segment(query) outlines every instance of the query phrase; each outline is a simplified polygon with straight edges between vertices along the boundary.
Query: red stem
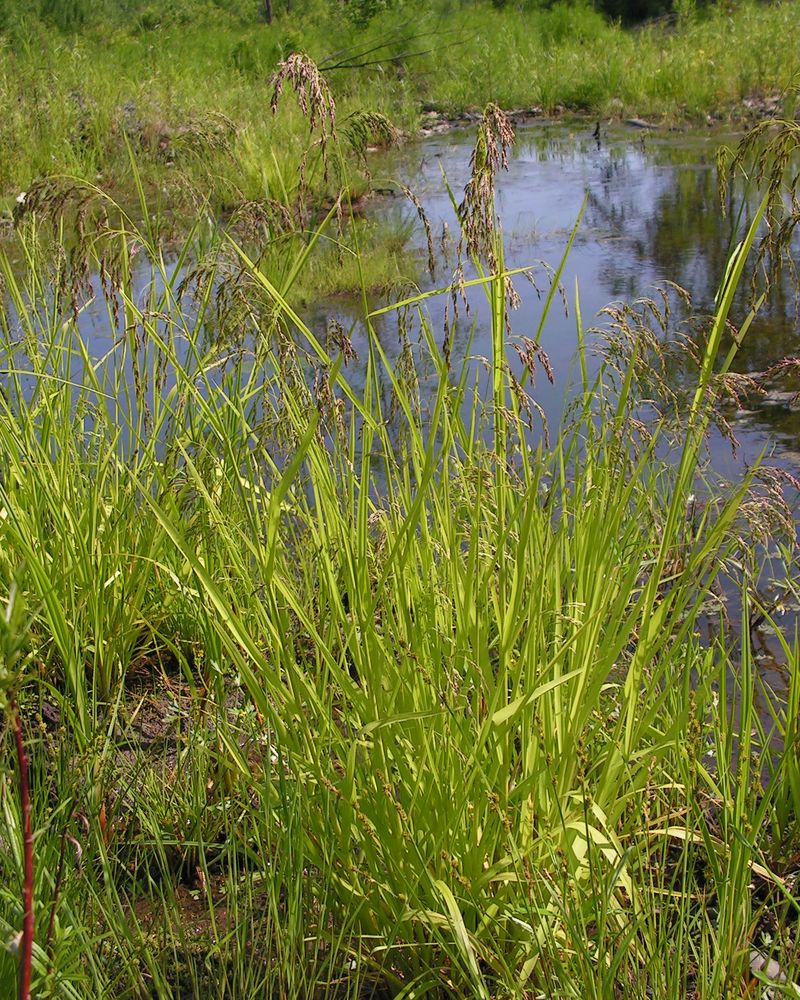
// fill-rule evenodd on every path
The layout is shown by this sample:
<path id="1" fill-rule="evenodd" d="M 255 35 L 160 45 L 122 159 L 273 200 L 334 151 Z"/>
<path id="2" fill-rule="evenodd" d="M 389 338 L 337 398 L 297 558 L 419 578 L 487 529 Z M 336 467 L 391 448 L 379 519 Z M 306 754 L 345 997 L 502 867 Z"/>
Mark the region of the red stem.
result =
<path id="1" fill-rule="evenodd" d="M 32 972 L 32 956 L 34 932 L 33 889 L 33 837 L 32 833 L 30 791 L 28 769 L 28 760 L 25 752 L 21 717 L 16 703 L 12 701 L 11 706 L 13 715 L 19 773 L 24 845 L 24 869 L 23 900 L 24 910 L 20 958 L 19 1000 L 30 1000 L 30 995 Z"/>

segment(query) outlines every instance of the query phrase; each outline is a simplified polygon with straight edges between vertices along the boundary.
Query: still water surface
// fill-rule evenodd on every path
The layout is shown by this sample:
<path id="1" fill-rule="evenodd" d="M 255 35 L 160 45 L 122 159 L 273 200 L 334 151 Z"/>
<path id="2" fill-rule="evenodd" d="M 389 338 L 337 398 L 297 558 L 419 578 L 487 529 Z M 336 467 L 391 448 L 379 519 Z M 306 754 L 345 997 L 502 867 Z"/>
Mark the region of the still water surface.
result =
<path id="1" fill-rule="evenodd" d="M 730 192 L 727 216 L 721 209 L 715 157 L 720 144 L 735 145 L 739 136 L 717 133 L 645 132 L 623 126 L 603 128 L 599 141 L 593 137 L 594 124 L 583 121 L 572 124 L 536 122 L 519 130 L 508 171 L 498 178 L 497 208 L 502 226 L 508 268 L 527 266 L 541 260 L 557 266 L 584 201 L 586 208 L 562 278 L 570 301 L 570 316 L 556 303 L 545 326 L 542 342 L 557 375 L 554 387 L 540 376 L 535 393 L 551 421 L 558 422 L 568 390 L 577 342 L 573 301 L 577 281 L 585 327 L 602 322 L 599 311 L 610 302 L 652 295 L 655 287 L 671 281 L 688 290 L 698 311 L 709 312 L 730 251 L 737 238 L 736 215 L 743 197 L 739 190 Z M 385 156 L 376 170 L 376 182 L 399 180 L 417 193 L 429 217 L 437 244 L 444 225 L 454 235 L 458 233 L 455 216 L 443 177 L 459 199 L 469 175 L 469 157 L 474 137 L 472 130 L 455 130 Z M 800 468 L 800 409 L 789 400 L 797 386 L 777 384 L 764 401 L 748 402 L 747 412 L 731 413 L 741 447 L 736 461 L 721 440 L 712 441 L 715 466 L 731 474 L 765 450 L 780 464 Z M 780 359 L 798 353 L 800 334 L 794 293 L 787 282 L 776 289 L 752 326 L 734 365 L 740 372 L 761 372 Z M 538 325 L 543 301 L 525 281 L 515 282 L 523 302 L 511 321 L 515 333 L 532 336 Z M 490 347 L 488 313 L 479 293 L 471 295 L 472 317 L 478 324 L 472 352 L 487 355 Z M 748 312 L 749 281 L 744 282 L 730 318 L 738 325 Z M 414 213 L 385 198 L 374 211 Z M 442 303 L 428 307 L 434 327 L 442 328 Z M 425 253 L 422 229 L 418 225 L 412 244 L 421 257 Z M 746 199 L 741 223 L 748 224 L 757 199 Z M 441 258 L 437 283 L 445 284 L 452 272 Z M 546 274 L 540 269 L 540 285 L 547 287 Z"/>
<path id="2" fill-rule="evenodd" d="M 593 122 L 537 121 L 519 128 L 508 171 L 499 175 L 496 207 L 501 221 L 507 268 L 559 263 L 584 201 L 587 205 L 561 280 L 569 301 L 569 315 L 557 299 L 544 326 L 542 341 L 556 376 L 552 386 L 540 371 L 534 394 L 552 426 L 558 424 L 576 372 L 575 288 L 579 290 L 584 327 L 604 322 L 599 312 L 609 303 L 653 295 L 655 287 L 673 281 L 690 292 L 697 312 L 709 312 L 738 230 L 733 220 L 742 200 L 740 192 L 731 193 L 727 215 L 721 211 L 715 155 L 721 143 L 735 145 L 739 137 L 708 130 L 701 132 L 644 131 L 620 125 L 603 128 L 597 140 Z M 458 227 L 447 184 L 458 201 L 468 178 L 474 130 L 461 128 L 376 156 L 371 166 L 376 188 L 409 187 L 422 202 L 432 225 L 438 260 L 435 282 L 428 280 L 422 288 L 443 287 L 452 279 Z M 800 409 L 791 398 L 800 385 L 776 384 L 766 399 L 748 400 L 745 412 L 730 412 L 741 447 L 735 460 L 722 440 L 711 441 L 715 466 L 733 475 L 765 451 L 773 461 L 800 472 Z M 751 328 L 734 366 L 742 372 L 761 372 L 780 359 L 800 353 L 800 329 L 796 299 L 788 281 L 776 289 Z M 472 355 L 490 355 L 490 328 L 485 296 L 473 289 L 469 318 L 463 314 L 453 339 L 453 364 L 457 368 L 473 324 Z M 79 323 L 95 357 L 110 351 L 121 330 L 115 329 L 101 294 L 81 311 Z M 427 256 L 424 233 L 413 208 L 404 198 L 381 197 L 370 202 L 371 215 L 413 225 L 409 252 L 419 254 L 421 273 Z M 523 301 L 511 318 L 514 335 L 534 336 L 542 314 L 544 297 L 520 277 L 514 284 Z M 362 358 L 366 355 L 363 329 L 358 324 L 359 305 L 341 301 L 317 304 L 309 321 L 318 334 L 328 316 L 334 315 L 354 330 L 354 344 Z M 376 322 L 389 358 L 397 357 L 396 320 L 388 317 Z M 424 304 L 434 330 L 443 337 L 446 295 Z M 737 324 L 747 315 L 749 282 L 744 281 L 730 318 Z M 145 267 L 133 283 L 144 300 L 153 275 Z M 533 268 L 541 292 L 548 289 L 550 276 L 540 265 Z M 757 198 L 746 199 L 742 225 L 747 225 Z M 443 254 L 440 238 L 446 227 L 452 253 Z M 596 351 L 590 355 L 590 374 L 600 366 Z M 358 386 L 360 372 L 351 367 L 349 378 Z"/>

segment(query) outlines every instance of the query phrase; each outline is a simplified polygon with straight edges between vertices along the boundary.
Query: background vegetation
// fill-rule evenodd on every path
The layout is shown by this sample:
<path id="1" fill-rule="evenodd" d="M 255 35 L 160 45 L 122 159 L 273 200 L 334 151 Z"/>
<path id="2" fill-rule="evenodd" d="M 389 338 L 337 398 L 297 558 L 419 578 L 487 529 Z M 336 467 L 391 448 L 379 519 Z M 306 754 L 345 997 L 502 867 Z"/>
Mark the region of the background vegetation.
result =
<path id="1" fill-rule="evenodd" d="M 752 97 L 755 109 L 788 86 L 797 68 L 794 47 L 785 44 L 799 17 L 795 0 L 766 5 L 752 3 L 681 10 L 674 19 L 628 30 L 583 3 L 536 7 L 477 3 L 429 5 L 292 4 L 290 12 L 276 2 L 274 23 L 266 25 L 260 5 L 200 4 L 192 0 L 154 5 L 75 5 L 49 0 L 32 13 L 27 5 L 5 4 L 0 39 L 0 198 L 9 214 L 16 197 L 45 175 L 68 173 L 133 199 L 128 145 L 133 147 L 152 204 L 186 205 L 201 191 L 215 215 L 247 201 L 292 200 L 296 166 L 307 144 L 307 126 L 302 116 L 283 106 L 277 119 L 270 113 L 270 78 L 280 61 L 297 49 L 309 53 L 327 76 L 338 108 L 338 128 L 348 131 L 354 114 L 381 113 L 402 133 L 415 134 L 432 108 L 451 116 L 495 101 L 505 108 L 534 107 L 547 114 L 566 109 L 601 117 L 664 116 L 673 121 L 752 115 L 741 102 Z M 367 146 L 391 141 L 389 133 L 360 132 Z M 322 202 L 336 187 L 314 177 Z"/>

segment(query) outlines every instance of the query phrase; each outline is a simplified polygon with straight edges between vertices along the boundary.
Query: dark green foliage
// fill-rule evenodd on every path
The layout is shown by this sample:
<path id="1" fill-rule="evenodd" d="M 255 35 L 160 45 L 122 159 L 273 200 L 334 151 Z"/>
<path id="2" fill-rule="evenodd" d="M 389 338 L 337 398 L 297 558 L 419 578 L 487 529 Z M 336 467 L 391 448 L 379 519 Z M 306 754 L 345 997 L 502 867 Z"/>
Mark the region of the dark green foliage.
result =
<path id="1" fill-rule="evenodd" d="M 4 40 L 15 50 L 20 49 L 29 36 L 31 25 L 37 20 L 35 12 L 16 0 L 8 0 L 8 2 L 0 3 L 0 43 Z"/>
<path id="2" fill-rule="evenodd" d="M 303 44 L 299 33 L 290 31 L 278 31 L 274 29 L 258 37 L 249 37 L 241 39 L 235 43 L 230 52 L 230 63 L 242 76 L 252 79 L 269 77 L 275 69 L 278 63 L 287 58 L 293 52 L 302 50 Z"/>
<path id="3" fill-rule="evenodd" d="M 672 0 L 596 0 L 597 8 L 611 18 L 619 20 L 624 24 L 633 24 L 640 23 L 653 18 L 658 18 L 671 13 L 675 9 Z"/>
<path id="4" fill-rule="evenodd" d="M 142 31 L 148 31 L 175 24 L 203 25 L 221 18 L 244 24 L 263 24 L 265 17 L 264 0 L 108 0 L 100 5 L 88 0 L 41 0 L 27 5 L 23 0 L 5 0 L 0 6 L 0 33 L 13 38 L 21 20 L 39 19 L 49 27 L 65 33 L 78 32 L 92 25 L 107 24 Z M 516 11 L 522 16 L 546 10 L 582 8 L 585 4 L 550 0 L 485 0 L 478 2 L 447 0 L 425 3 L 420 0 L 279 0 L 273 0 L 270 6 L 274 22 L 288 16 L 308 18 L 309 22 L 327 18 L 334 24 L 365 27 L 384 14 L 397 14 L 414 24 L 431 15 L 439 17 L 443 24 L 454 21 L 466 11 L 484 9 Z M 674 14 L 680 5 L 674 0 L 592 0 L 590 5 L 601 14 L 624 25 L 633 25 Z M 704 0 L 701 6 L 715 6 L 714 0 Z"/>
<path id="5" fill-rule="evenodd" d="M 93 7 L 89 0 L 41 0 L 40 13 L 42 18 L 45 22 L 53 25 L 62 31 L 68 32 L 78 30 L 83 27 L 91 15 Z"/>
<path id="6" fill-rule="evenodd" d="M 0 5 L 0 31 L 14 42 L 27 33 L 34 22 L 40 21 L 49 29 L 55 29 L 66 34 L 77 32 L 100 25 L 139 31 L 149 31 L 170 25 L 191 24 L 201 26 L 222 19 L 242 23 L 257 23 L 264 8 L 261 0 L 107 0 L 101 4 L 88 0 L 39 0 L 29 4 L 21 0 L 4 0 Z M 278 10 L 283 11 L 284 5 L 280 4 Z"/>
<path id="7" fill-rule="evenodd" d="M 365 25 L 374 17 L 378 14 L 398 5 L 390 0 L 346 0 L 345 7 L 349 18 L 356 24 Z"/>
<path id="8" fill-rule="evenodd" d="M 597 11 L 626 25 L 638 24 L 650 19 L 662 17 L 673 12 L 676 6 L 673 0 L 593 0 L 593 5 Z M 562 6 L 565 8 L 572 7 L 572 3 L 562 5 L 552 0 L 528 0 L 522 3 L 511 0 L 491 0 L 492 6 L 496 9 L 516 8 L 526 12 L 545 9 L 555 9 Z"/>

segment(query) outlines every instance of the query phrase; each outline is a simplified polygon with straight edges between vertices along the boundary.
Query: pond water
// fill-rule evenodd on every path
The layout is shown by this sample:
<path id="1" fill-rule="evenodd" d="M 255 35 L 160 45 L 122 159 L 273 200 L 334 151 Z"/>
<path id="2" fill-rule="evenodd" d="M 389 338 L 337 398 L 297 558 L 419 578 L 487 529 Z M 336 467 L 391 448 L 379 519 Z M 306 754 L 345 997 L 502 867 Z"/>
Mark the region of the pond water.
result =
<path id="1" fill-rule="evenodd" d="M 651 131 L 620 125 L 603 127 L 598 138 L 592 121 L 535 120 L 518 128 L 508 171 L 499 174 L 496 207 L 501 220 L 506 264 L 510 268 L 559 263 L 585 199 L 585 210 L 561 280 L 569 301 L 569 315 L 557 298 L 546 321 L 541 342 L 556 375 L 552 386 L 540 370 L 533 393 L 552 427 L 560 421 L 576 372 L 575 287 L 579 289 L 584 327 L 604 322 L 598 314 L 608 303 L 653 295 L 655 288 L 673 281 L 690 292 L 697 312 L 709 312 L 737 233 L 735 218 L 742 193 L 731 193 L 728 214 L 721 212 L 715 156 L 720 144 L 735 145 L 740 137 L 711 130 L 700 132 Z M 429 279 L 422 289 L 445 286 L 452 278 L 458 227 L 447 184 L 458 201 L 468 177 L 475 128 L 458 128 L 372 157 L 373 184 L 380 190 L 408 186 L 422 202 L 432 227 L 438 260 L 435 281 Z M 735 456 L 722 437 L 711 438 L 713 463 L 722 474 L 736 475 L 765 451 L 775 463 L 800 472 L 800 406 L 792 401 L 798 385 L 776 383 L 764 399 L 749 399 L 741 411 L 728 413 L 741 446 Z M 799 353 L 800 328 L 794 293 L 788 281 L 776 289 L 751 328 L 734 365 L 741 372 L 761 372 L 780 359 Z M 480 289 L 471 290 L 469 317 L 462 312 L 452 343 L 454 366 L 459 365 L 473 324 L 472 355 L 490 354 L 489 310 Z M 533 268 L 540 292 L 521 277 L 514 282 L 522 303 L 510 318 L 514 335 L 535 336 L 550 278 L 542 265 Z M 403 198 L 384 196 L 370 201 L 370 214 L 411 227 L 409 252 L 419 256 L 421 273 L 427 256 L 425 236 L 413 206 Z M 108 353 L 119 336 L 100 293 L 80 313 L 79 324 L 96 357 Z M 309 321 L 317 331 L 331 315 L 353 328 L 354 345 L 362 357 L 366 355 L 363 329 L 357 323 L 361 304 L 319 303 Z M 390 359 L 399 352 L 394 316 L 375 322 Z M 447 296 L 427 300 L 424 307 L 435 331 L 443 331 Z M 739 323 L 748 312 L 749 281 L 744 281 L 731 314 L 732 322 Z M 135 298 L 145 299 L 152 279 L 148 267 L 134 277 Z M 750 219 L 757 197 L 752 193 L 743 210 L 744 225 Z M 452 253 L 443 254 L 440 237 L 446 226 Z M 589 356 L 590 375 L 600 367 L 596 350 Z M 358 386 L 360 372 L 351 366 L 350 379 Z"/>
<path id="2" fill-rule="evenodd" d="M 551 386 L 540 372 L 535 394 L 551 422 L 557 423 L 569 390 L 577 341 L 572 302 L 577 280 L 584 326 L 601 323 L 598 312 L 611 302 L 653 295 L 654 288 L 673 281 L 690 293 L 696 310 L 709 312 L 738 230 L 733 220 L 743 194 L 731 191 L 727 217 L 720 207 L 715 153 L 721 144 L 735 145 L 739 137 L 714 131 L 692 132 L 646 131 L 621 125 L 602 129 L 598 140 L 593 122 L 536 121 L 519 129 L 507 172 L 499 175 L 496 207 L 501 220 L 508 268 L 529 266 L 540 260 L 556 266 L 586 198 L 586 208 L 562 278 L 570 303 L 570 316 L 555 302 L 541 340 L 554 368 L 555 384 Z M 444 225 L 457 236 L 457 221 L 443 177 L 459 199 L 469 175 L 469 158 L 474 138 L 473 129 L 457 129 L 383 156 L 374 168 L 376 185 L 405 184 L 419 197 L 430 220 L 436 243 Z M 778 384 L 762 399 L 731 415 L 740 447 L 736 458 L 721 437 L 712 440 L 713 463 L 721 472 L 732 474 L 765 451 L 779 464 L 800 469 L 800 409 L 791 400 L 795 386 Z M 788 281 L 776 289 L 752 326 L 733 367 L 742 372 L 761 372 L 780 359 L 797 353 L 800 330 L 794 295 Z M 515 334 L 534 336 L 544 301 L 524 280 L 515 282 L 523 302 L 511 319 Z M 472 294 L 472 318 L 477 324 L 472 353 L 490 353 L 488 313 L 480 294 Z M 737 325 L 748 313 L 749 281 L 744 281 L 730 318 Z M 414 208 L 385 197 L 376 205 L 375 212 L 415 214 Z M 424 232 L 418 224 L 411 243 L 421 258 L 426 254 Z M 435 329 L 441 328 L 443 303 L 426 305 Z M 440 258 L 436 284 L 445 284 L 453 272 Z M 758 199 L 753 193 L 745 202 L 743 222 L 748 223 Z M 540 287 L 547 288 L 547 275 L 539 269 Z"/>

